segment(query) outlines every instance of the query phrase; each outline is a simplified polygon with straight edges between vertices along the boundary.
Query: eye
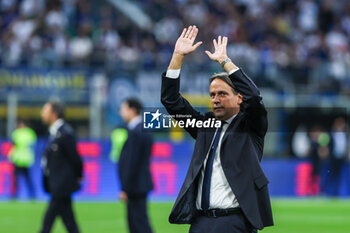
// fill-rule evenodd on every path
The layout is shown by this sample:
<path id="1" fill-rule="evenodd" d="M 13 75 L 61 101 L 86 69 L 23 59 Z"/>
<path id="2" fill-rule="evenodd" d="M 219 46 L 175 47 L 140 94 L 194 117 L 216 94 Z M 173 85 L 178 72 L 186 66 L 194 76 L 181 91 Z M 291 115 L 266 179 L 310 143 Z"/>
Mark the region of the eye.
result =
<path id="1" fill-rule="evenodd" d="M 227 95 L 227 93 L 225 92 L 219 92 L 219 95 L 222 97 Z"/>

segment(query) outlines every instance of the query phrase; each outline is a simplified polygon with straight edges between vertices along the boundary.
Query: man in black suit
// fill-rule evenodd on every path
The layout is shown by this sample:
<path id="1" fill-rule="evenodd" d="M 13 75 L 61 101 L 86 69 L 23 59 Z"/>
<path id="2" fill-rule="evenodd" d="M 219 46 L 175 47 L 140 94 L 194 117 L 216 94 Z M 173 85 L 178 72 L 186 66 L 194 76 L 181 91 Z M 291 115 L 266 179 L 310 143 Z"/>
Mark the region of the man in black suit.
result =
<path id="1" fill-rule="evenodd" d="M 197 124 L 186 128 L 192 137 L 197 139 L 188 172 L 169 218 L 170 223 L 191 224 L 190 232 L 197 233 L 249 233 L 256 232 L 264 227 L 273 225 L 272 213 L 267 185 L 268 181 L 260 165 L 263 151 L 264 139 L 267 129 L 267 113 L 263 104 L 259 91 L 254 83 L 228 58 L 226 53 L 227 37 L 219 37 L 213 40 L 215 52 L 205 51 L 211 60 L 215 61 L 222 65 L 226 72 L 214 75 L 210 79 L 209 91 L 213 112 L 208 112 L 203 115 L 195 110 L 183 96 L 179 93 L 180 81 L 179 75 L 184 56 L 192 52 L 199 47 L 202 42 L 194 43 L 198 30 L 195 25 L 185 28 L 176 43 L 172 58 L 167 72 L 163 74 L 162 80 L 161 101 L 166 108 L 170 115 L 174 115 L 176 120 L 206 121 L 210 119 L 223 121 L 216 129 L 204 128 Z M 182 119 L 176 116 L 190 116 L 190 119 Z"/>
<path id="2" fill-rule="evenodd" d="M 50 126 L 49 130 L 50 134 L 46 148 L 42 159 L 42 163 L 44 179 L 44 185 L 45 191 L 51 193 L 51 199 L 45 215 L 42 228 L 40 232 L 45 233 L 50 232 L 55 219 L 57 215 L 61 216 L 64 224 L 70 233 L 78 233 L 79 231 L 74 215 L 72 207 L 72 201 L 71 197 L 72 193 L 80 189 L 80 185 L 83 175 L 83 164 L 81 158 L 78 153 L 76 147 L 76 139 L 72 128 L 63 120 L 64 112 L 63 104 L 58 102 L 48 102 L 43 107 L 41 115 L 43 121 Z"/>
<path id="3" fill-rule="evenodd" d="M 121 107 L 120 114 L 125 122 L 127 123 L 128 133 L 128 137 L 123 147 L 118 164 L 119 177 L 121 182 L 121 188 L 120 199 L 127 204 L 127 211 L 129 231 L 131 233 L 151 233 L 152 231 L 147 214 L 147 198 L 148 192 L 152 190 L 153 186 L 150 169 L 151 150 L 153 142 L 152 135 L 148 132 L 142 131 L 141 115 L 142 107 L 140 101 L 134 98 L 129 98 L 124 101 Z"/>

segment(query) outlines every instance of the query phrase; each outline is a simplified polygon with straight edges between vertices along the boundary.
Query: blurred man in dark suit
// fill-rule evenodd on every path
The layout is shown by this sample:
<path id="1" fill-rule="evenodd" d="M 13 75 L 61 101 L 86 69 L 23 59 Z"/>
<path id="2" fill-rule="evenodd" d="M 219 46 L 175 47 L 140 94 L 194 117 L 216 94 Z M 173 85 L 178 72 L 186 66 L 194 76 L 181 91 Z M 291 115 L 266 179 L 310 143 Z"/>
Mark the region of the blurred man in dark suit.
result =
<path id="1" fill-rule="evenodd" d="M 342 168 L 346 161 L 346 156 L 348 152 L 348 146 L 347 123 L 343 117 L 337 117 L 333 123 L 332 130 L 330 134 L 330 143 L 329 147 L 330 151 L 330 173 L 328 177 L 329 179 L 328 188 L 327 193 L 332 196 L 338 196 L 340 193 L 342 174 Z"/>
<path id="2" fill-rule="evenodd" d="M 44 177 L 44 189 L 51 194 L 51 199 L 45 215 L 42 228 L 40 233 L 45 233 L 50 232 L 55 219 L 59 215 L 62 219 L 69 233 L 78 233 L 79 231 L 74 215 L 72 207 L 72 201 L 71 197 L 72 193 L 80 189 L 80 185 L 83 175 L 83 164 L 81 158 L 78 153 L 76 147 L 76 139 L 72 128 L 63 120 L 64 114 L 64 107 L 62 103 L 56 102 L 48 102 L 43 107 L 41 115 L 43 122 L 50 126 L 49 131 L 50 135 L 48 141 L 42 160 L 42 164 Z"/>
<path id="3" fill-rule="evenodd" d="M 147 198 L 148 192 L 152 190 L 153 186 L 150 169 L 151 150 L 153 142 L 152 136 L 149 132 L 142 131 L 142 119 L 140 115 L 142 110 L 142 106 L 139 100 L 132 98 L 124 100 L 120 110 L 120 114 L 125 122 L 128 124 L 128 136 L 122 150 L 118 164 L 119 175 L 121 183 L 121 188 L 120 199 L 127 204 L 127 209 L 129 232 L 132 233 L 150 233 L 152 232 L 147 213 Z"/>
<path id="4" fill-rule="evenodd" d="M 252 233 L 264 227 L 273 225 L 270 201 L 267 185 L 268 181 L 260 165 L 263 153 L 264 139 L 267 129 L 267 113 L 258 89 L 251 79 L 229 59 L 226 53 L 227 37 L 219 37 L 213 40 L 215 50 L 214 53 L 206 52 L 210 59 L 219 63 L 226 72 L 213 75 L 210 79 L 209 93 L 213 111 L 202 114 L 194 109 L 190 104 L 180 93 L 180 71 L 185 55 L 192 53 L 200 46 L 201 42 L 194 43 L 199 30 L 194 25 L 184 29 L 176 44 L 167 72 L 163 74 L 162 80 L 161 99 L 169 114 L 174 115 L 176 120 L 186 120 L 176 116 L 189 116 L 187 120 L 203 122 L 211 120 L 220 121 L 216 129 L 196 126 L 186 128 L 192 137 L 196 139 L 196 143 L 191 162 L 186 178 L 175 203 L 169 219 L 171 223 L 191 223 L 190 233 Z"/>

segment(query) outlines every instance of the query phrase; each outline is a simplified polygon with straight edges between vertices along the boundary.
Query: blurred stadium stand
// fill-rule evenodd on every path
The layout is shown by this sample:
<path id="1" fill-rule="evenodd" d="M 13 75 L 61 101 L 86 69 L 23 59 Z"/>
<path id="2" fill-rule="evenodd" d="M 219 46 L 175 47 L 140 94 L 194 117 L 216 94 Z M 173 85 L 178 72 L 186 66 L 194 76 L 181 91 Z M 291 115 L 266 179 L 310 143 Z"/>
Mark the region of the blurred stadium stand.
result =
<path id="1" fill-rule="evenodd" d="M 328 132 L 333 121 L 338 115 L 348 119 L 350 92 L 350 2 L 345 0 L 259 0 L 171 0 L 123 0 L 93 1 L 83 0 L 1 0 L 0 33 L 0 138 L 8 138 L 15 127 L 17 117 L 27 118 L 39 136 L 47 135 L 47 128 L 40 121 L 40 108 L 49 99 L 59 99 L 65 101 L 67 118 L 81 139 L 107 139 L 113 128 L 122 122 L 118 114 L 120 104 L 125 97 L 137 94 L 147 107 L 160 107 L 160 74 L 166 70 L 174 44 L 183 27 L 195 23 L 199 28 L 198 39 L 204 42 L 197 52 L 188 57 L 182 71 L 182 92 L 197 106 L 208 108 L 208 90 L 210 74 L 221 71 L 221 67 L 211 62 L 204 53 L 205 48 L 211 50 L 211 40 L 218 35 L 225 35 L 229 37 L 228 55 L 253 78 L 260 88 L 269 112 L 270 131 L 266 137 L 265 155 L 272 158 L 289 157 L 297 154 L 292 148 L 293 133 L 301 127 L 304 132 L 314 123 L 321 125 Z M 168 135 L 160 134 L 156 136 L 165 139 Z"/>

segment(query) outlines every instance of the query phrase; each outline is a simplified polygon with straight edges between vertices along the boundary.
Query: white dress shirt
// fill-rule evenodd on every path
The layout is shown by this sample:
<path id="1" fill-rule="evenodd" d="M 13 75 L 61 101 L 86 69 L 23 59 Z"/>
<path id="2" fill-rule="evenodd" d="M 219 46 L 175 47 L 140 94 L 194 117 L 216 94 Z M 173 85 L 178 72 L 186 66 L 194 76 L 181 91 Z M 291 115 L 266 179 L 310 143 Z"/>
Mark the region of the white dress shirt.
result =
<path id="1" fill-rule="evenodd" d="M 141 116 L 137 116 L 135 117 L 129 122 L 127 126 L 129 130 L 131 130 L 135 128 L 140 122 L 141 124 L 142 119 Z"/>
<path id="2" fill-rule="evenodd" d="M 50 126 L 49 131 L 51 137 L 54 136 L 52 137 L 56 136 L 58 130 L 64 123 L 63 119 L 58 119 Z"/>
<path id="3" fill-rule="evenodd" d="M 64 123 L 63 119 L 57 119 L 49 128 L 49 134 L 50 134 L 49 138 L 49 142 L 55 139 L 56 135 L 58 130 Z M 44 156 L 42 156 L 41 161 L 41 166 L 44 170 L 44 173 L 47 175 L 49 175 L 49 171 L 50 170 L 46 169 L 47 163 L 47 158 Z M 57 147 L 57 146 L 58 145 L 54 146 Z"/>
<path id="4" fill-rule="evenodd" d="M 239 205 L 235 196 L 227 180 L 225 175 L 221 164 L 220 153 L 221 145 L 223 137 L 227 129 L 236 115 L 233 115 L 230 119 L 226 120 L 226 123 L 222 126 L 222 130 L 220 136 L 214 159 L 210 187 L 210 196 L 209 209 L 215 209 L 213 208 L 224 209 L 238 207 Z M 197 209 L 201 209 L 202 188 L 203 184 L 204 174 L 205 168 L 210 150 L 209 150 L 204 161 L 204 165 L 201 170 L 199 175 L 198 190 L 196 204 Z M 213 138 L 215 138 L 215 134 Z"/>
<path id="5" fill-rule="evenodd" d="M 209 209 L 217 208 L 219 209 L 223 209 L 239 207 L 239 204 L 228 182 L 223 170 L 221 163 L 220 155 L 220 151 L 222 139 L 228 127 L 236 115 L 233 115 L 230 119 L 226 120 L 227 124 L 224 124 L 220 136 L 218 146 L 216 150 L 214 159 L 211 179 L 210 192 L 210 196 Z M 196 208 L 201 209 L 202 188 L 204 176 L 205 167 L 207 160 L 209 152 L 208 150 L 204 164 L 201 170 L 199 175 L 198 190 L 196 202 Z M 175 79 L 179 77 L 180 73 L 180 69 L 176 70 L 167 70 L 166 77 L 168 78 Z M 230 71 L 229 74 L 230 75 L 239 70 L 239 67 Z M 215 138 L 215 134 L 213 138 Z"/>

